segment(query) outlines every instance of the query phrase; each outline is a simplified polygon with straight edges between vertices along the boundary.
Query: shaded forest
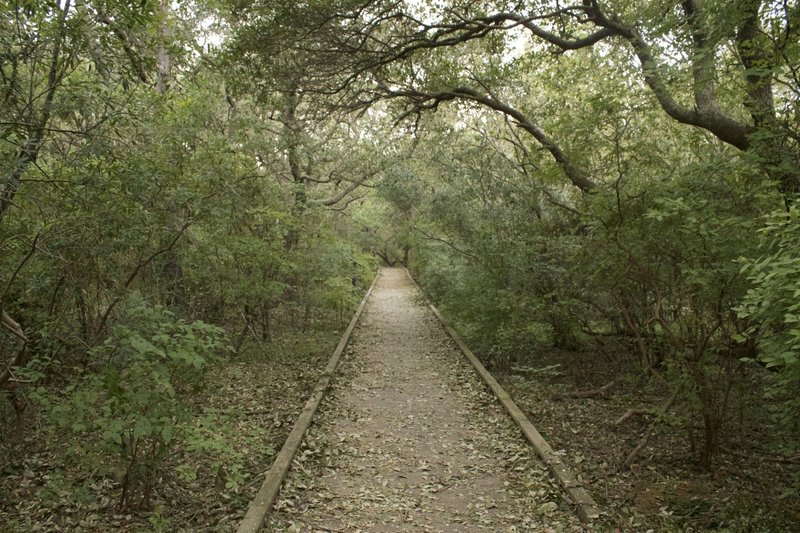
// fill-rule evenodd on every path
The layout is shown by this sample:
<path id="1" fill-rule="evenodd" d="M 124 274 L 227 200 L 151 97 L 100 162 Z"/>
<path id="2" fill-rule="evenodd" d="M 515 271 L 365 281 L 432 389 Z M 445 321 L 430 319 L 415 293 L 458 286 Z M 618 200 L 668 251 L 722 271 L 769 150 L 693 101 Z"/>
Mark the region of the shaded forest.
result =
<path id="1" fill-rule="evenodd" d="M 381 264 L 408 267 L 427 293 L 586 482 L 605 511 L 599 530 L 791 531 L 800 523 L 800 8 L 796 0 L 560 1 L 382 0 L 239 1 L 3 0 L 0 9 L 0 430 L 0 526 L 10 531 L 227 530 L 235 527 L 361 297 Z"/>

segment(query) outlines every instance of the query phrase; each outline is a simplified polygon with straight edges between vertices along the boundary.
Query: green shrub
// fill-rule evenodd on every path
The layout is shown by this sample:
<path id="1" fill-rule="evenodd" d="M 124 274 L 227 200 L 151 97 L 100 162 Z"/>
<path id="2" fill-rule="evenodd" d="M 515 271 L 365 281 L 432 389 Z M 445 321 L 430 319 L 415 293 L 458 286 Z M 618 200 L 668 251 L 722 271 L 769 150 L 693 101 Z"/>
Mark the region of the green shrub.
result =
<path id="1" fill-rule="evenodd" d="M 755 260 L 741 260 L 744 264 L 743 270 L 752 284 L 738 310 L 740 317 L 753 320 L 753 324 L 746 333 L 750 336 L 756 338 L 760 349 L 758 358 L 766 367 L 774 370 L 772 383 L 768 390 L 769 395 L 778 400 L 776 414 L 784 429 L 795 436 L 792 446 L 796 449 L 798 445 L 797 435 L 800 430 L 800 210 L 795 204 L 787 211 L 781 210 L 769 216 L 766 226 L 761 230 L 762 246 L 767 253 Z"/>
<path id="2" fill-rule="evenodd" d="M 189 403 L 193 394 L 202 389 L 204 375 L 211 365 L 227 348 L 223 331 L 219 328 L 199 321 L 188 323 L 160 306 L 152 306 L 143 300 L 136 298 L 130 300 L 122 318 L 112 327 L 112 335 L 92 353 L 98 363 L 98 372 L 89 373 L 80 384 L 67 386 L 64 400 L 53 407 L 51 413 L 58 426 L 80 433 L 92 430 L 98 433 L 101 444 L 94 452 L 101 464 L 108 459 L 121 483 L 120 508 L 148 504 L 153 489 L 171 449 L 179 442 L 197 441 L 197 434 L 190 428 L 191 412 Z"/>

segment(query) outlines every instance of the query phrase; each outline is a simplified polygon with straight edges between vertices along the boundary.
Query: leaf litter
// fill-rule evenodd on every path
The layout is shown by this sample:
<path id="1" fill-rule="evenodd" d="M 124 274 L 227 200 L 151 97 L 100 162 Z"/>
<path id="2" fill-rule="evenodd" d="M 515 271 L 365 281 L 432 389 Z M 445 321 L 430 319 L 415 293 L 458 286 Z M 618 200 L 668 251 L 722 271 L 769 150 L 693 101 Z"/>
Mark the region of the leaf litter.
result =
<path id="1" fill-rule="evenodd" d="M 272 532 L 367 531 L 583 531 L 583 527 L 555 481 L 488 390 L 482 384 L 427 307 L 420 304 L 417 290 L 407 282 L 403 269 L 384 269 L 331 387 L 294 462 L 265 530 Z"/>

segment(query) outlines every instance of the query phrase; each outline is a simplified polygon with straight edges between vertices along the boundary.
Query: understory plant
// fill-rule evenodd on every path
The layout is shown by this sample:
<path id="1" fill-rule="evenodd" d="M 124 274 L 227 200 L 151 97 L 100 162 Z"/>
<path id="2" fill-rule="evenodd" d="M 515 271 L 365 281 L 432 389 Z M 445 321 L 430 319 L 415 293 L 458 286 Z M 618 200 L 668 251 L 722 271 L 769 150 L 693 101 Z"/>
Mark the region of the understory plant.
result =
<path id="1" fill-rule="evenodd" d="M 162 306 L 152 305 L 138 296 L 132 296 L 106 341 L 91 352 L 96 368 L 79 383 L 66 387 L 62 400 L 53 403 L 51 415 L 58 426 L 80 434 L 96 433 L 98 445 L 90 450 L 88 461 L 110 465 L 110 472 L 120 483 L 119 508 L 146 507 L 172 450 L 178 445 L 190 442 L 195 449 L 208 439 L 194 429 L 191 401 L 202 389 L 205 375 L 219 357 L 229 349 L 223 329 L 200 321 L 186 322 Z"/>
<path id="2" fill-rule="evenodd" d="M 764 227 L 760 232 L 762 255 L 754 259 L 742 259 L 743 266 L 742 270 L 752 285 L 738 310 L 740 318 L 752 321 L 742 341 L 757 340 L 759 348 L 758 361 L 771 370 L 769 374 L 770 382 L 767 393 L 771 400 L 776 418 L 788 438 L 783 440 L 785 446 L 795 452 L 800 446 L 800 254 L 800 210 L 795 203 L 786 210 L 779 210 L 770 214 Z"/>
<path id="3" fill-rule="evenodd" d="M 598 198 L 595 208 L 598 215 L 585 249 L 584 264 L 591 265 L 595 291 L 606 294 L 610 305 L 608 317 L 618 317 L 617 327 L 634 345 L 644 374 L 662 384 L 671 397 L 658 411 L 655 423 L 669 412 L 682 418 L 690 449 L 702 469 L 709 469 L 729 430 L 730 416 L 746 399 L 736 395 L 746 371 L 742 359 L 752 352 L 752 346 L 738 342 L 747 326 L 734 311 L 747 290 L 747 281 L 735 259 L 753 251 L 759 211 L 772 199 L 730 162 L 726 179 L 703 182 L 697 178 L 712 172 L 704 163 L 687 165 L 682 174 L 661 185 L 649 183 L 641 191 L 633 184 L 616 193 L 629 199 L 623 208 L 612 194 L 608 205 Z"/>

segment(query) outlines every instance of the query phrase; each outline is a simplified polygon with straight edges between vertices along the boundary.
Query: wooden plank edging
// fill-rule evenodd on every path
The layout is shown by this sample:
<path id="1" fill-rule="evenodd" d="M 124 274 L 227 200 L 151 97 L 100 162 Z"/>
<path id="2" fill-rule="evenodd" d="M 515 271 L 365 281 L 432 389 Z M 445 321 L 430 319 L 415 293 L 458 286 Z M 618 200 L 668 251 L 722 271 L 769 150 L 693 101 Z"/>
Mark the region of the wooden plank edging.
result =
<path id="1" fill-rule="evenodd" d="M 444 318 L 436 307 L 430 301 L 406 268 L 406 273 L 409 279 L 426 299 L 431 309 L 446 331 L 486 384 L 492 391 L 501 403 L 509 415 L 513 419 L 542 460 L 548 467 L 559 483 L 572 501 L 579 518 L 586 523 L 599 517 L 599 509 L 592 497 L 543 437 L 510 396 L 483 365 Z"/>
<path id="2" fill-rule="evenodd" d="M 365 306 L 367 301 L 373 290 L 380 275 L 379 271 L 363 298 L 348 326 L 341 338 L 322 375 L 310 397 L 296 421 L 282 448 L 276 457 L 260 489 L 251 503 L 245 516 L 237 529 L 237 533 L 258 533 L 269 515 L 276 500 L 282 483 L 303 440 L 305 433 L 310 426 L 314 415 L 325 393 L 329 386 L 336 367 Z"/>

